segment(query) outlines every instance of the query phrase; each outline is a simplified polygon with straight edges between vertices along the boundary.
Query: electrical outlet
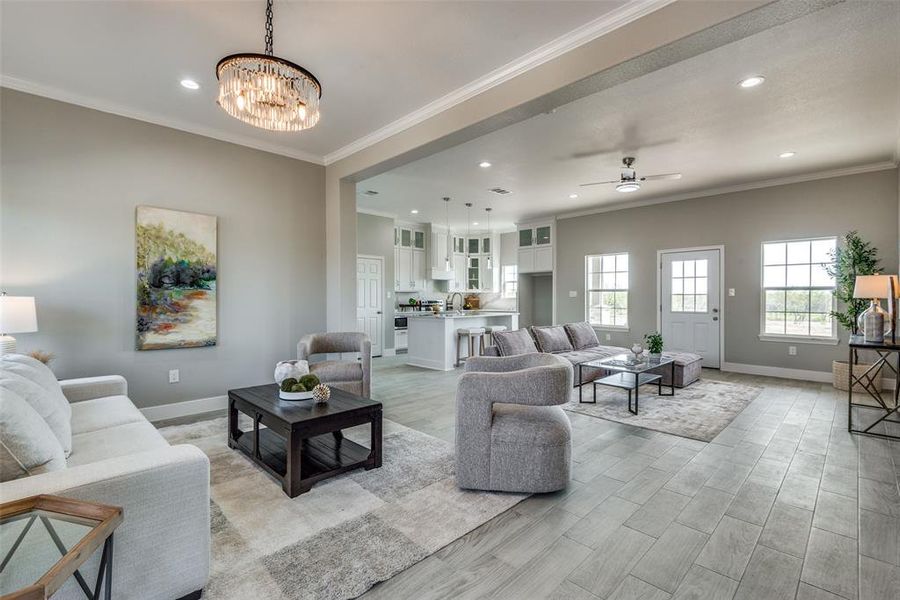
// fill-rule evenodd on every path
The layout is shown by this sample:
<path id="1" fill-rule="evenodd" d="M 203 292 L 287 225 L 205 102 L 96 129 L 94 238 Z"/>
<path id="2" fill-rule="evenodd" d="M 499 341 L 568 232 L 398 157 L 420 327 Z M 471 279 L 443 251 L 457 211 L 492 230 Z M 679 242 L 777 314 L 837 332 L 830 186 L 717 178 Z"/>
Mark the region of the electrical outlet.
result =
<path id="1" fill-rule="evenodd" d="M 729 288 L 728 291 L 728 296 L 731 297 L 735 297 L 735 288 Z"/>
<path id="2" fill-rule="evenodd" d="M 577 296 L 578 295 L 576 290 L 570 290 L 569 293 L 569 297 L 572 298 L 576 298 Z"/>
<path id="3" fill-rule="evenodd" d="M 788 354 L 791 356 L 796 356 L 797 354 L 797 347 L 795 346 L 789 346 L 788 349 Z"/>
<path id="4" fill-rule="evenodd" d="M 611 334 L 607 333 L 605 335 L 605 339 L 606 341 L 610 341 L 611 339 Z"/>
<path id="5" fill-rule="evenodd" d="M 180 374 L 178 369 L 169 370 L 169 383 L 172 384 L 180 382 Z"/>

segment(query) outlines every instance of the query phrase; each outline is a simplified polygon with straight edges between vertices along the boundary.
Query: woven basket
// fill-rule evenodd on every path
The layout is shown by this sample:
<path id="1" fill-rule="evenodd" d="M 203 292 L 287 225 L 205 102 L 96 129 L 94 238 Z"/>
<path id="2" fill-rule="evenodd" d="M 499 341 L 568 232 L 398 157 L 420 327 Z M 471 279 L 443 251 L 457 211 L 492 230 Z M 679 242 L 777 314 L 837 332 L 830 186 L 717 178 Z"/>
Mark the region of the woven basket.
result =
<path id="1" fill-rule="evenodd" d="M 833 361 L 832 365 L 833 379 L 833 386 L 837 389 L 847 391 L 848 389 L 849 363 L 846 361 Z M 860 376 L 872 365 L 864 363 L 853 364 L 853 371 L 855 378 Z M 882 379 L 880 370 L 874 379 L 874 384 L 877 390 L 882 390 Z M 858 382 L 853 389 L 854 392 L 865 392 L 865 389 Z"/>

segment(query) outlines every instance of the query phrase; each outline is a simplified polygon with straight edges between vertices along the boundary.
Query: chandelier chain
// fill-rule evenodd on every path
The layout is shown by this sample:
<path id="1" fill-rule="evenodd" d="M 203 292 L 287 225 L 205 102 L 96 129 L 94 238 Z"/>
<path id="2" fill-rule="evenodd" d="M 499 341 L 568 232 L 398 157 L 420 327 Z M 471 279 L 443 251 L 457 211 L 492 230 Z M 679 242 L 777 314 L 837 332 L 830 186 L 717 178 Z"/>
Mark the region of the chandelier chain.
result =
<path id="1" fill-rule="evenodd" d="M 266 21 L 265 50 L 265 54 L 269 56 L 274 56 L 273 43 L 273 0 L 267 0 L 266 11 Z"/>

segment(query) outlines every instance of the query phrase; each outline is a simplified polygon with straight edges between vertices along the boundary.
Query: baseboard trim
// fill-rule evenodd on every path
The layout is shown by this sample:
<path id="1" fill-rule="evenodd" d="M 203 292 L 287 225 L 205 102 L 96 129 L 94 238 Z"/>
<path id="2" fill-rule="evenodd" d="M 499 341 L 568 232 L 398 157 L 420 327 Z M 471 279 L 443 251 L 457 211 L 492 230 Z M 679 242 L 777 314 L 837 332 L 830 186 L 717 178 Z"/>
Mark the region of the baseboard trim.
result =
<path id="1" fill-rule="evenodd" d="M 200 414 L 225 409 L 227 406 L 227 395 L 191 400 L 144 408 L 140 410 L 148 420 L 152 422 Z"/>
<path id="2" fill-rule="evenodd" d="M 737 363 L 722 362 L 720 370 L 725 371 L 744 374 L 766 376 L 796 380 L 830 383 L 834 380 L 831 372 L 787 368 Z M 882 377 L 882 389 L 889 390 L 893 390 L 895 382 L 893 378 L 886 378 Z"/>

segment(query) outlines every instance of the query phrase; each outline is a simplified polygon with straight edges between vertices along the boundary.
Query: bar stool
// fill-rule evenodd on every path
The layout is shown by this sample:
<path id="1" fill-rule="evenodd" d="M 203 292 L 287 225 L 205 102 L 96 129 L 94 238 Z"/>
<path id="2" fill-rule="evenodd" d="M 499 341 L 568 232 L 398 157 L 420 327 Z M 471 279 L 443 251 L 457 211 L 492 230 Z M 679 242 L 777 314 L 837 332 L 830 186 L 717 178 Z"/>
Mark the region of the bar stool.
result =
<path id="1" fill-rule="evenodd" d="M 495 326 L 485 326 L 485 336 L 487 340 L 488 345 L 494 345 L 492 333 L 506 331 L 508 327 L 500 325 Z"/>
<path id="2" fill-rule="evenodd" d="M 464 360 L 461 356 L 461 344 L 464 339 L 468 337 L 468 342 L 469 348 L 468 357 L 475 356 L 475 352 L 476 348 L 475 343 L 476 338 L 480 340 L 479 349 L 479 353 L 483 353 L 484 349 L 484 341 L 485 327 L 470 327 L 468 328 L 457 328 L 457 348 L 456 367 L 460 366 Z"/>

